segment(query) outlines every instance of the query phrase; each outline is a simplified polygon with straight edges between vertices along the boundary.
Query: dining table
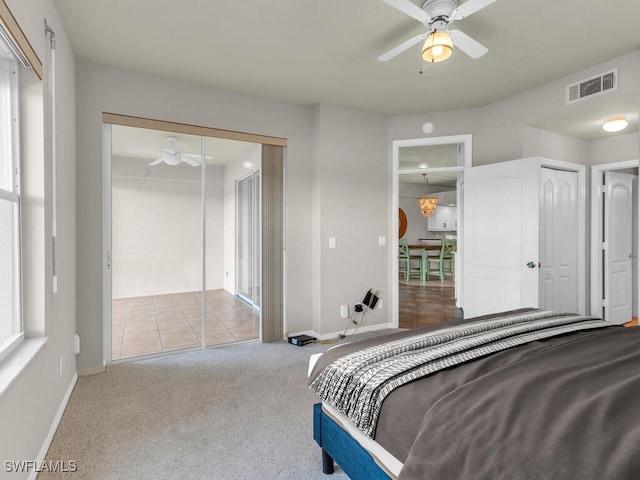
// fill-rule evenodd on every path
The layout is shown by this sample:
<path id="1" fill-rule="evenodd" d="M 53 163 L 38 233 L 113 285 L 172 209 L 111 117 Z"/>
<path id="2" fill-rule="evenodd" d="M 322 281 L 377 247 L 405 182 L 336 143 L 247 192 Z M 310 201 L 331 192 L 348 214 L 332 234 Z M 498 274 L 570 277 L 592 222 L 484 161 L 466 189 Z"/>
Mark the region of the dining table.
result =
<path id="1" fill-rule="evenodd" d="M 428 257 L 435 257 L 439 255 L 441 248 L 441 243 L 419 243 L 417 244 L 410 244 L 408 245 L 410 252 L 411 250 L 415 251 L 419 250 L 421 254 L 422 258 L 422 262 L 424 266 L 422 272 L 420 280 L 424 281 L 428 280 L 427 267 Z"/>
<path id="2" fill-rule="evenodd" d="M 422 243 L 420 244 L 409 244 L 409 249 L 413 249 L 432 250 L 440 250 L 441 248 L 441 244 L 428 244 Z"/>

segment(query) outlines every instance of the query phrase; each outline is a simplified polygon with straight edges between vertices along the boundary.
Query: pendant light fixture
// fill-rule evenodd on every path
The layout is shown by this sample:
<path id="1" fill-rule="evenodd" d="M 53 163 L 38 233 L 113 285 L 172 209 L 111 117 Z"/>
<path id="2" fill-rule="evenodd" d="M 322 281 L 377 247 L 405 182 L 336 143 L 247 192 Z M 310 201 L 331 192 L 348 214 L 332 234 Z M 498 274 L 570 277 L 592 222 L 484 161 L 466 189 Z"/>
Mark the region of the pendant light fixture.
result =
<path id="1" fill-rule="evenodd" d="M 428 193 L 428 178 L 426 173 L 423 173 L 423 178 L 427 186 L 427 192 L 425 193 L 425 197 L 419 198 L 418 201 L 421 211 L 422 215 L 425 217 L 429 217 L 433 215 L 435 211 L 437 205 L 438 199 L 434 197 L 430 197 L 426 196 Z"/>

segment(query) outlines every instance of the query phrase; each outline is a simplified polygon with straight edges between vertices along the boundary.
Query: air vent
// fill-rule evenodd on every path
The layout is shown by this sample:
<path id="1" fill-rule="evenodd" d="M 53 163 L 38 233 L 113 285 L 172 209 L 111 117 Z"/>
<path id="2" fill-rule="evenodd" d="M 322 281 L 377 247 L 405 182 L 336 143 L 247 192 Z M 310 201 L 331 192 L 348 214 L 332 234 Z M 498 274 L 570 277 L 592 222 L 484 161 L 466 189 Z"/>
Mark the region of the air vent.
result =
<path id="1" fill-rule="evenodd" d="M 566 90 L 566 105 L 571 104 L 592 96 L 610 92 L 618 89 L 618 69 L 616 68 L 612 70 L 599 75 L 573 84 L 567 85 Z"/>

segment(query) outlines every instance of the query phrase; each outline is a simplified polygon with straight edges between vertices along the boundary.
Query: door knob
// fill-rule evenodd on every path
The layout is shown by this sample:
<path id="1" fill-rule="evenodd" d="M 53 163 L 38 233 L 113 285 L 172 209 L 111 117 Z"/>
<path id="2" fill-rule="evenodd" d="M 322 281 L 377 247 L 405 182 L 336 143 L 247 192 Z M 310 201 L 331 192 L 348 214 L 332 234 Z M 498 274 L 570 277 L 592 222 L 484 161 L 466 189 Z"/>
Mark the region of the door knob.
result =
<path id="1" fill-rule="evenodd" d="M 629 256 L 629 258 L 633 259 L 637 258 L 637 254 L 633 253 L 630 253 Z"/>
<path id="2" fill-rule="evenodd" d="M 532 269 L 536 267 L 536 264 L 533 262 L 531 261 L 526 264 L 528 268 Z"/>

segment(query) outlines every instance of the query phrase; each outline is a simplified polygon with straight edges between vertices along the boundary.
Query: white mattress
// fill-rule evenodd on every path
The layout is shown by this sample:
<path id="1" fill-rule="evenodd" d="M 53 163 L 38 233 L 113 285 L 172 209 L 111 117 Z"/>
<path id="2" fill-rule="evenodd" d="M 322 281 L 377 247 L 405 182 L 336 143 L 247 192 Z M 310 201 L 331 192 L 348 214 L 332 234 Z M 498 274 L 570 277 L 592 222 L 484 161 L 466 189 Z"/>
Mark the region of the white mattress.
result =
<path id="1" fill-rule="evenodd" d="M 328 414 L 362 446 L 366 451 L 370 453 L 375 461 L 393 478 L 397 478 L 403 465 L 401 462 L 374 440 L 362 433 L 348 418 L 334 407 L 322 401 L 323 410 Z M 309 363 L 308 374 L 309 376 L 315 364 L 322 353 L 312 354 Z"/>

